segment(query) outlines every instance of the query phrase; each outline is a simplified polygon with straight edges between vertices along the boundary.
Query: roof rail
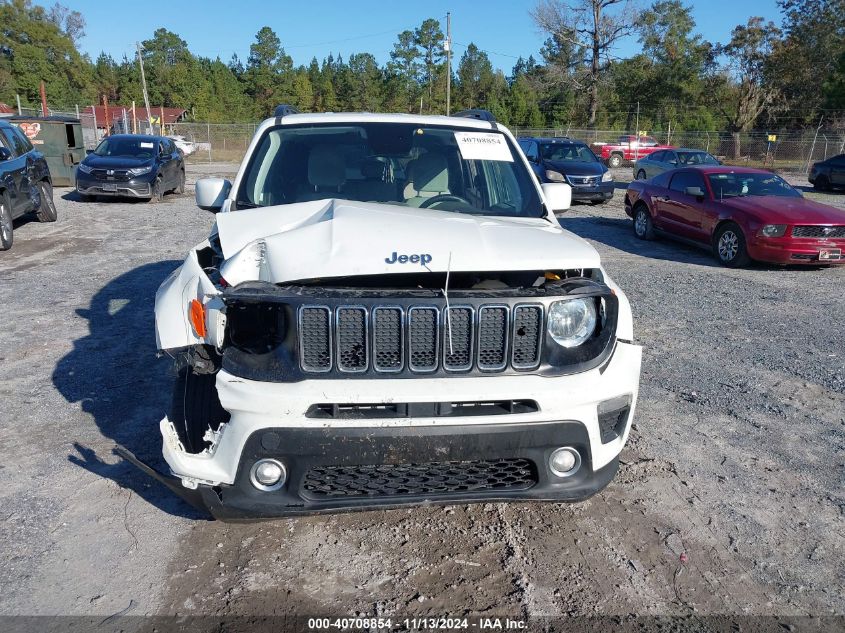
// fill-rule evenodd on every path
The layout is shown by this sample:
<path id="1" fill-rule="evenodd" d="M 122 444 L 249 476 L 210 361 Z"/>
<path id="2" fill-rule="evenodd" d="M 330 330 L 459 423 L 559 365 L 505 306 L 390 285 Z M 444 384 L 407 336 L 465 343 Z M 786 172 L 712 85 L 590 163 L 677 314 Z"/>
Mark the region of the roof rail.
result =
<path id="1" fill-rule="evenodd" d="M 495 116 L 490 111 L 481 109 L 470 109 L 453 113 L 449 116 L 455 117 L 472 118 L 492 122 L 496 122 Z"/>
<path id="2" fill-rule="evenodd" d="M 289 115 L 295 114 L 299 114 L 301 112 L 296 108 L 287 104 L 281 104 L 276 107 L 274 111 L 274 117 L 280 118 Z"/>

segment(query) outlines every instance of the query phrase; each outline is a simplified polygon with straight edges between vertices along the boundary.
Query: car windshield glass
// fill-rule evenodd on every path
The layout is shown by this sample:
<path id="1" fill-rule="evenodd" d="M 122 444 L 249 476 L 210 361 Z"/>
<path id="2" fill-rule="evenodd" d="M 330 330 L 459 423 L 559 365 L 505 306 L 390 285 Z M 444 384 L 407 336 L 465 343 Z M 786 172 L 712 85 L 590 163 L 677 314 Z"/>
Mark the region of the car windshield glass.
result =
<path id="1" fill-rule="evenodd" d="M 287 126 L 277 126 L 266 131 L 246 168 L 236 199 L 238 208 L 280 205 L 332 198 L 355 201 L 436 209 L 469 214 L 523 217 L 542 217 L 541 203 L 532 175 L 518 158 L 519 153 L 506 136 L 501 133 L 399 123 L 364 123 Z"/>
<path id="2" fill-rule="evenodd" d="M 773 174 L 757 173 L 717 173 L 707 175 L 715 198 L 719 199 L 731 197 L 755 196 L 801 197 L 800 193 L 781 178 Z"/>
<path id="3" fill-rule="evenodd" d="M 95 149 L 94 154 L 98 156 L 132 157 L 146 159 L 151 158 L 155 155 L 156 143 L 152 140 L 140 138 L 107 138 L 101 142 L 99 146 Z"/>
<path id="4" fill-rule="evenodd" d="M 687 152 L 679 151 L 677 152 L 679 163 L 683 165 L 718 165 L 719 163 L 717 159 L 705 152 Z"/>
<path id="5" fill-rule="evenodd" d="M 579 162 L 597 162 L 597 158 L 587 146 L 571 143 L 549 143 L 540 145 L 541 155 L 545 160 L 556 161 Z"/>

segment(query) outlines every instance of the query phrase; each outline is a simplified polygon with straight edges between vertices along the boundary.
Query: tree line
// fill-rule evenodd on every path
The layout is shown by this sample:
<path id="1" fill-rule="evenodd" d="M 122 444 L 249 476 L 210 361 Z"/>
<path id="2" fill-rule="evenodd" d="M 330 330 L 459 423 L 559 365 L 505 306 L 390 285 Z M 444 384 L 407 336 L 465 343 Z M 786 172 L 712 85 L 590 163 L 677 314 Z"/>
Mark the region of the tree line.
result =
<path id="1" fill-rule="evenodd" d="M 657 0 L 647 7 L 632 0 L 539 0 L 530 13 L 543 36 L 536 52 L 518 59 L 507 72 L 493 66 L 488 53 L 471 42 L 452 54 L 452 109 L 487 108 L 506 125 L 525 127 L 583 127 L 652 130 L 728 130 L 738 134 L 754 129 L 780 129 L 819 124 L 845 128 L 845 0 L 779 0 L 780 24 L 756 15 L 735 26 L 727 42 L 709 42 L 697 31 L 691 8 L 680 0 Z M 417 28 L 400 32 L 384 65 L 368 52 L 313 58 L 308 65 L 295 65 L 276 32 L 267 25 L 257 31 L 246 61 L 234 56 L 229 61 L 195 55 L 179 35 L 161 27 L 141 44 L 151 104 L 185 108 L 193 121 L 236 122 L 264 119 L 278 103 L 288 103 L 304 111 L 371 111 L 445 113 L 447 72 L 444 33 L 440 21 L 426 18 Z M 26 104 L 38 104 L 40 81 L 45 81 L 48 99 L 53 109 L 101 102 L 103 95 L 111 103 L 143 103 L 139 66 L 136 55 L 117 60 L 103 52 L 94 60 L 79 52 L 78 43 L 85 34 L 85 17 L 58 4 L 49 8 L 24 0 L 1 0 L 0 11 L 0 100 L 13 105 L 17 94 Z M 625 59 L 613 55 L 622 38 L 636 38 L 640 51 Z"/>

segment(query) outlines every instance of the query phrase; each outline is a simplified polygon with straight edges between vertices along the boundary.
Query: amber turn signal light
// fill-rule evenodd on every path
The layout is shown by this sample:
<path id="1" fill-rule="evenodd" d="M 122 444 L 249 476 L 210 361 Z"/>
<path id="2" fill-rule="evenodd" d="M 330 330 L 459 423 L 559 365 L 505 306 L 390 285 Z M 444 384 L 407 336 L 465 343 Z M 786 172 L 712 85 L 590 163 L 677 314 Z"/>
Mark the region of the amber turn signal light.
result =
<path id="1" fill-rule="evenodd" d="M 205 337 L 206 331 L 205 310 L 203 305 L 198 299 L 193 299 L 189 304 L 189 316 L 194 330 L 197 336 L 201 338 Z"/>

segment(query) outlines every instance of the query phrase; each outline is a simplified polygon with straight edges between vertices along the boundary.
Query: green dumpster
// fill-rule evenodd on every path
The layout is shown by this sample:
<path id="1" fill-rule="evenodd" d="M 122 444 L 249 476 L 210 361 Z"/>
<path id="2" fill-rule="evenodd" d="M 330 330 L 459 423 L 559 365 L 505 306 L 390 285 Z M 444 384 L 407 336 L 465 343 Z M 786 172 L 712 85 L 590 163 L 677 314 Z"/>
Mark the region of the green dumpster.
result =
<path id="1" fill-rule="evenodd" d="M 79 119 L 59 116 L 39 117 L 13 116 L 6 119 L 19 126 L 36 149 L 43 153 L 49 166 L 53 186 L 74 186 L 76 166 L 87 156 L 83 141 L 82 128 Z"/>

